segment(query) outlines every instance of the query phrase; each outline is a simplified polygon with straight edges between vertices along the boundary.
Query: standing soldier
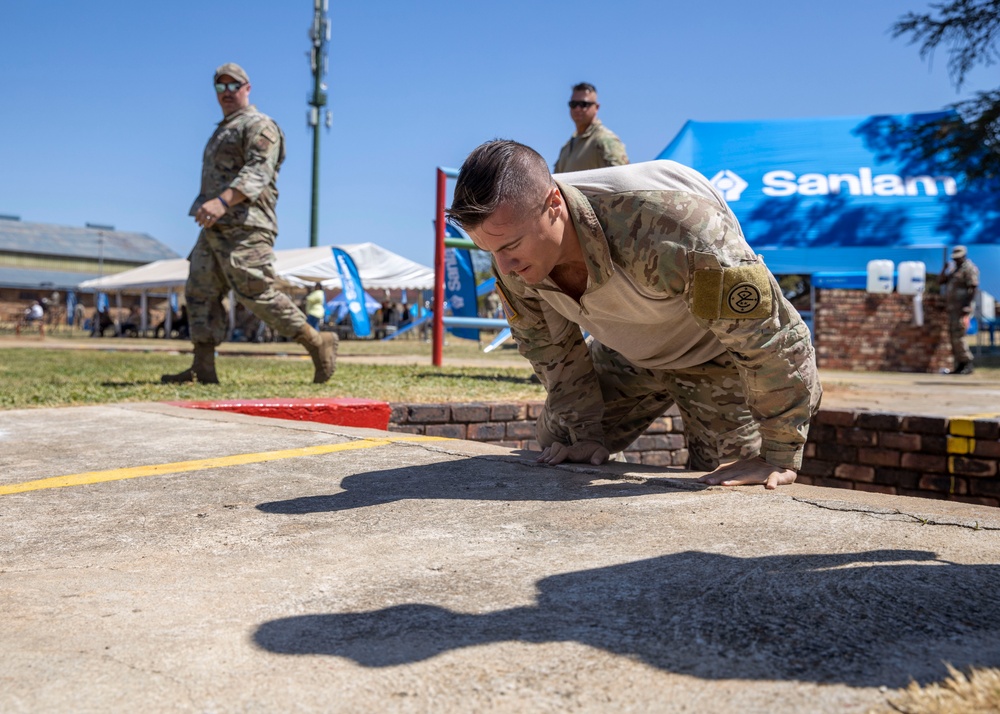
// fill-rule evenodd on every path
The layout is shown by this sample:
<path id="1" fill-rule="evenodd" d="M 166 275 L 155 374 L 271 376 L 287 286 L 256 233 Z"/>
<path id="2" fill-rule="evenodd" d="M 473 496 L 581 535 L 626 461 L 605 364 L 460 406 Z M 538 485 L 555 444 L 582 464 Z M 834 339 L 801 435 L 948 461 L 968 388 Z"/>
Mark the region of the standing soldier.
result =
<path id="1" fill-rule="evenodd" d="M 218 383 L 215 367 L 215 347 L 224 340 L 229 320 L 222 300 L 231 288 L 239 302 L 278 333 L 303 345 L 314 361 L 314 383 L 325 383 L 335 371 L 337 336 L 331 332 L 319 332 L 307 324 L 306 317 L 286 294 L 276 289 L 273 248 L 277 227 L 275 208 L 278 196 L 276 178 L 285 156 L 284 137 L 276 122 L 249 103 L 250 83 L 245 70 L 233 62 L 220 66 L 214 74 L 214 86 L 224 117 L 205 148 L 200 192 L 189 211 L 202 229 L 190 256 L 190 270 L 185 289 L 194 359 L 191 368 L 180 373 L 160 377 L 164 383 Z"/>
<path id="2" fill-rule="evenodd" d="M 626 154 L 625 147 L 617 135 L 603 125 L 597 117 L 597 112 L 600 107 L 595 87 L 588 83 L 580 83 L 573 87 L 569 104 L 571 118 L 575 125 L 576 132 L 562 148 L 554 168 L 555 173 L 570 172 L 628 164 L 629 160 Z"/>
<path id="3" fill-rule="evenodd" d="M 721 196 L 703 176 L 674 162 L 659 161 L 575 173 L 554 181 L 542 157 L 527 146 L 508 141 L 492 141 L 472 151 L 460 171 L 449 216 L 465 228 L 477 246 L 493 255 L 497 289 L 521 353 L 529 360 L 548 394 L 536 428 L 543 463 L 578 462 L 600 464 L 638 438 L 654 420 L 676 403 L 684 420 L 691 468 L 709 472 L 701 481 L 723 485 L 765 484 L 768 489 L 793 482 L 801 463 L 810 420 L 817 410 L 821 394 L 810 335 L 800 316 L 783 296 L 773 276 L 748 245 L 736 219 Z"/>
<path id="4" fill-rule="evenodd" d="M 967 256 L 967 247 L 957 246 L 952 249 L 951 256 L 955 265 L 950 271 L 947 265 L 939 279 L 946 288 L 946 304 L 949 326 L 949 334 L 954 360 L 953 374 L 973 374 L 973 357 L 965 341 L 965 336 L 968 329 L 976 292 L 979 285 L 979 270 Z"/>

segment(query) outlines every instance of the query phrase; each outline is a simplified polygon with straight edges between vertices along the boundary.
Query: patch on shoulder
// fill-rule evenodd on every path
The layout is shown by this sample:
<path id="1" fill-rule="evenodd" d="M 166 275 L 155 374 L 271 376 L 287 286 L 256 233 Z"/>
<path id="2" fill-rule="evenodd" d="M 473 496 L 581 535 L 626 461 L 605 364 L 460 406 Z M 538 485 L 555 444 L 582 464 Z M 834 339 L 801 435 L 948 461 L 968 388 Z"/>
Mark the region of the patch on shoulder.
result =
<path id="1" fill-rule="evenodd" d="M 496 291 L 508 321 L 512 323 L 516 321 L 519 316 L 516 310 L 513 309 L 511 302 L 501 282 L 498 279 L 495 284 Z"/>
<path id="2" fill-rule="evenodd" d="M 277 143 L 278 138 L 276 133 L 270 126 L 266 126 L 261 130 L 260 134 L 263 138 L 267 139 L 271 144 Z"/>
<path id="3" fill-rule="evenodd" d="M 742 282 L 731 288 L 727 296 L 726 304 L 733 313 L 740 315 L 746 315 L 754 311 L 760 305 L 762 298 L 760 289 L 752 283 L 748 282 Z"/>
<path id="4" fill-rule="evenodd" d="M 715 270 L 707 269 L 694 271 L 691 300 L 692 311 L 695 316 L 706 320 L 727 319 L 763 319 L 771 316 L 772 294 L 769 276 L 766 266 L 759 264 L 738 266 Z"/>

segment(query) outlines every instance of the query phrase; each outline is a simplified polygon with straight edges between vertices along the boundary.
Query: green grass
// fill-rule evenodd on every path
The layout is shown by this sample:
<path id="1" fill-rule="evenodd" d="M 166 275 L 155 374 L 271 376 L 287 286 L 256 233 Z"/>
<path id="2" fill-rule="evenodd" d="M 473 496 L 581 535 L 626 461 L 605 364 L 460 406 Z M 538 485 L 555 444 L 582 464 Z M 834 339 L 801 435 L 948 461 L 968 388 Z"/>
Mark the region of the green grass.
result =
<path id="1" fill-rule="evenodd" d="M 0 337 L 0 410 L 125 402 L 224 399 L 350 397 L 413 403 L 491 401 L 544 401 L 544 388 L 531 380 L 531 370 L 511 343 L 487 355 L 476 342 L 449 337 L 444 349 L 443 368 L 434 368 L 431 363 L 431 344 L 415 340 L 341 342 L 339 369 L 331 381 L 323 385 L 311 384 L 312 366 L 301 347 L 293 343 L 226 343 L 220 345 L 217 366 L 221 385 L 163 385 L 159 380 L 160 374 L 180 372 L 191 364 L 191 345 L 187 341 L 122 338 L 91 339 L 80 334 L 60 335 L 28 343 Z M 1000 380 L 1000 354 L 976 355 L 976 380 Z M 371 361 L 358 364 L 350 359 Z"/>
<path id="2" fill-rule="evenodd" d="M 353 397 L 395 402 L 543 401 L 544 389 L 531 381 L 531 372 L 525 361 L 513 355 L 510 366 L 446 366 L 437 369 L 431 365 L 428 347 L 426 365 L 389 365 L 340 363 L 332 380 L 324 385 L 312 385 L 312 364 L 297 345 L 285 345 L 288 356 L 230 356 L 225 353 L 234 346 L 227 344 L 216 361 L 220 385 L 166 385 L 159 383 L 160 374 L 179 372 L 190 365 L 191 355 L 159 352 L 105 351 L 24 347 L 0 349 L 0 410 L 125 402 L 222 399 Z"/>

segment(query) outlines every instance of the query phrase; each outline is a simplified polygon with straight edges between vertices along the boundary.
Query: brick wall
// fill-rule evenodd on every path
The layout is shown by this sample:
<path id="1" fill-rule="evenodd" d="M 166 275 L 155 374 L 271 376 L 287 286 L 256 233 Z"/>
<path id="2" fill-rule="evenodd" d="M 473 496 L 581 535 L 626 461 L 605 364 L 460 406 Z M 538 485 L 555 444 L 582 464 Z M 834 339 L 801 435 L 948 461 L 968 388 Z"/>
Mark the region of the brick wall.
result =
<path id="1" fill-rule="evenodd" d="M 798 483 L 968 502 L 1000 507 L 1000 420 L 931 417 L 832 409 L 820 411 L 813 420 Z M 536 403 L 397 404 L 392 404 L 389 431 L 481 441 L 516 449 L 541 450 L 535 438 L 534 421 L 543 405 Z M 656 421 L 625 453 L 628 462 L 660 466 L 684 466 L 688 457 L 682 421 L 675 408 Z"/>
<path id="2" fill-rule="evenodd" d="M 838 487 L 892 494 L 948 499 L 994 506 L 1000 505 L 1000 421 L 993 419 L 945 418 L 831 409 L 819 411 L 811 426 L 803 466 L 798 481 L 821 486 Z"/>
<path id="3" fill-rule="evenodd" d="M 923 326 L 914 326 L 914 296 L 895 294 L 874 294 L 861 290 L 835 289 L 817 289 L 813 323 L 818 366 L 822 369 L 865 371 L 935 372 L 953 365 L 948 334 L 947 318 L 942 295 L 923 295 Z"/>
<path id="4" fill-rule="evenodd" d="M 509 404 L 505 403 L 422 404 L 405 404 L 393 403 L 388 431 L 481 441 L 515 449 L 540 451 L 541 447 L 535 439 L 535 421 L 542 408 L 542 403 Z M 687 462 L 688 456 L 681 418 L 674 406 L 668 413 L 654 422 L 624 454 L 629 462 L 663 466 L 682 466 Z"/>

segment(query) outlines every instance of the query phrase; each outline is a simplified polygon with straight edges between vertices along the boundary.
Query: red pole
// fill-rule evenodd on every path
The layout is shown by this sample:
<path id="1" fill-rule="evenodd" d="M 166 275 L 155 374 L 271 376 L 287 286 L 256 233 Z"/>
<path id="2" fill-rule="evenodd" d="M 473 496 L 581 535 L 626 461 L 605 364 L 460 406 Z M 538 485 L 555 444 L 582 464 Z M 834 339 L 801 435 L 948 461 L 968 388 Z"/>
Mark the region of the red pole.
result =
<path id="1" fill-rule="evenodd" d="M 445 213 L 446 174 L 438 167 L 437 172 L 437 196 L 435 226 L 435 275 L 433 309 L 432 352 L 432 360 L 433 366 L 441 367 L 442 362 L 444 295 L 445 265 Z"/>

